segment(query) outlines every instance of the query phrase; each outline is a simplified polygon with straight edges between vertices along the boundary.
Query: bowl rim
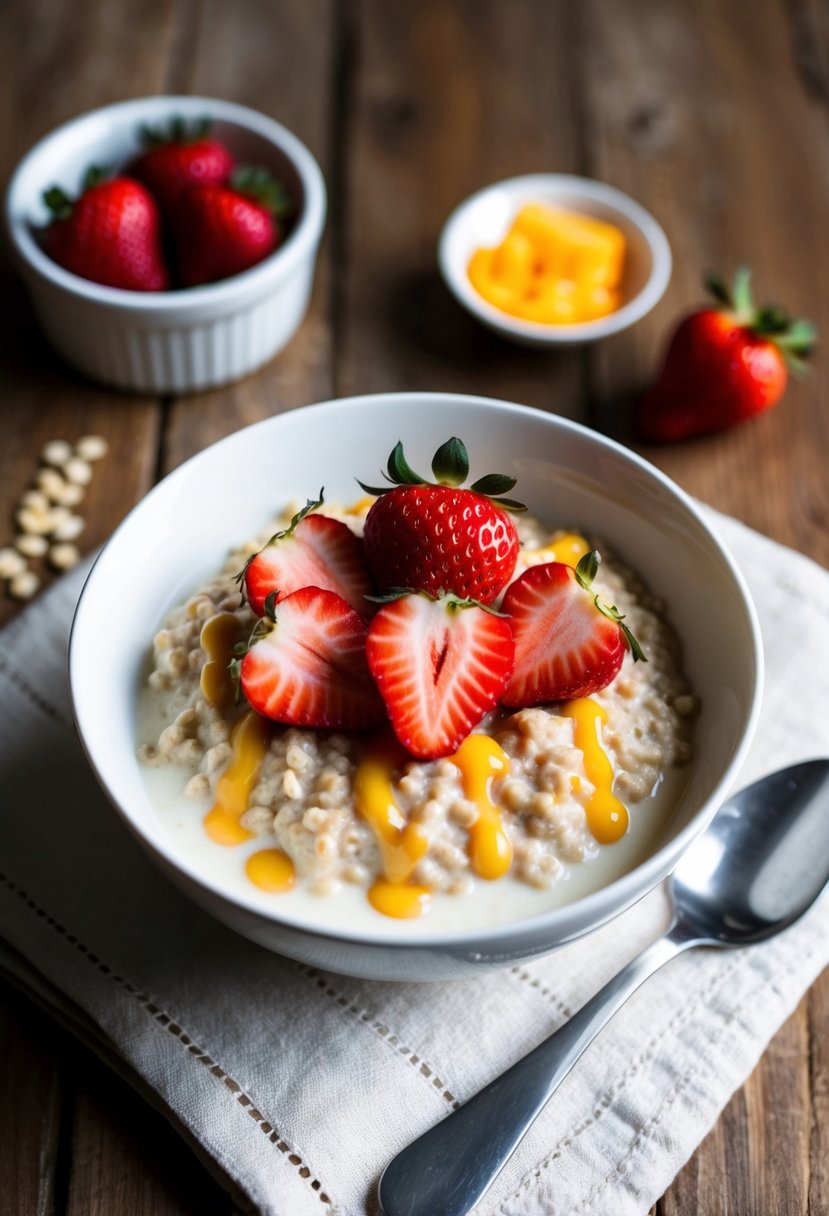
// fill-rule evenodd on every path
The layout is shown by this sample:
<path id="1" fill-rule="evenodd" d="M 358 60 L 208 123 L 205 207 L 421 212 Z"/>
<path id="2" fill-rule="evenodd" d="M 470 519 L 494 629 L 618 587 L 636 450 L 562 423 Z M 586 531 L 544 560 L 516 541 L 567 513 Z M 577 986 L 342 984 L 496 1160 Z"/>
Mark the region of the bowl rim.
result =
<path id="1" fill-rule="evenodd" d="M 560 173 L 534 173 L 496 181 L 478 190 L 458 204 L 447 218 L 438 240 L 438 263 L 445 282 L 460 304 L 489 327 L 507 336 L 525 339 L 537 345 L 559 345 L 576 344 L 612 335 L 629 327 L 652 310 L 667 288 L 672 273 L 672 255 L 666 234 L 652 214 L 634 199 L 617 188 L 595 179 Z M 531 196 L 534 191 L 551 187 L 569 189 L 589 201 L 602 203 L 630 222 L 639 230 L 651 252 L 652 262 L 651 273 L 640 291 L 618 309 L 604 317 L 569 325 L 535 322 L 512 317 L 487 301 L 477 292 L 464 274 L 458 274 L 453 264 L 452 252 L 470 210 L 488 195 L 505 190 L 517 196 Z"/>
<path id="2" fill-rule="evenodd" d="M 743 574 L 692 498 L 658 468 L 625 446 L 577 422 L 524 405 L 470 394 L 414 391 L 366 394 L 327 400 L 263 419 L 226 436 L 198 452 L 156 484 L 128 513 L 98 554 L 86 578 L 74 612 L 68 647 L 69 680 L 73 719 L 86 758 L 111 805 L 146 850 L 200 889 L 276 927 L 350 945 L 393 948 L 401 950 L 435 950 L 445 954 L 478 946 L 490 951 L 519 936 L 550 937 L 550 949 L 601 926 L 645 896 L 669 875 L 693 840 L 703 832 L 725 799 L 750 746 L 761 710 L 764 675 L 764 655 L 758 616 Z M 743 730 L 732 757 L 707 798 L 688 824 L 647 859 L 595 892 L 529 917 L 466 930 L 406 934 L 406 939 L 394 940 L 390 934 L 357 928 L 335 929 L 308 923 L 300 916 L 288 919 L 241 894 L 229 891 L 213 878 L 200 872 L 166 840 L 149 840 L 126 801 L 122 803 L 104 779 L 87 738 L 76 689 L 78 673 L 84 670 L 78 655 L 78 639 L 105 556 L 146 503 L 169 486 L 185 482 L 194 466 L 205 454 L 279 424 L 279 420 L 303 413 L 320 422 L 346 405 L 353 409 L 370 408 L 381 401 L 392 406 L 422 404 L 424 400 L 445 404 L 464 403 L 488 412 L 510 412 L 518 418 L 544 419 L 552 426 L 585 438 L 627 460 L 679 500 L 730 572 L 744 615 L 754 667 L 753 695 Z M 556 935 L 556 921 L 566 921 L 576 906 L 588 913 L 589 925 L 574 932 Z"/>
<path id="3" fill-rule="evenodd" d="M 182 95 L 153 95 L 108 104 L 73 117 L 47 133 L 33 145 L 15 167 L 5 194 L 5 223 L 13 250 L 24 271 L 32 273 L 51 287 L 81 299 L 140 317 L 150 314 L 173 314 L 196 307 L 235 302 L 283 280 L 319 241 L 325 221 L 327 200 L 323 174 L 313 154 L 291 131 L 267 115 L 237 103 L 209 97 Z M 33 235 L 29 212 L 23 197 L 40 158 L 54 145 L 65 140 L 83 125 L 93 127 L 109 118 L 134 121 L 177 112 L 186 117 L 197 115 L 242 127 L 266 139 L 289 159 L 301 181 L 304 197 L 300 218 L 283 243 L 261 262 L 247 270 L 220 281 L 192 288 L 145 292 L 110 287 L 87 280 L 59 266 L 39 246 Z"/>

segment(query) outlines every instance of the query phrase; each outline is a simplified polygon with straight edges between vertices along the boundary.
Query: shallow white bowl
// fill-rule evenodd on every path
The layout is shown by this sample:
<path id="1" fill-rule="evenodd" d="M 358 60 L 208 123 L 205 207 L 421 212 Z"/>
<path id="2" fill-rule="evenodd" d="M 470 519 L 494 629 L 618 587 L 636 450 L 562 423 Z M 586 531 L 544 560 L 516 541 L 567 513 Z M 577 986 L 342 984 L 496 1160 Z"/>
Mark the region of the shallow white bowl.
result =
<path id="1" fill-rule="evenodd" d="M 42 327 L 54 346 L 67 361 L 91 377 L 123 389 L 155 393 L 190 392 L 227 383 L 253 371 L 280 351 L 294 334 L 306 312 L 326 209 L 326 190 L 320 169 L 308 149 L 282 125 L 247 107 L 209 98 L 164 96 L 117 103 L 80 116 L 45 136 L 21 161 L 10 182 L 6 202 L 6 219 L 14 253 Z M 58 183 L 72 198 L 79 192 L 84 173 L 91 164 L 123 166 L 141 150 L 140 127 L 164 125 L 175 115 L 190 120 L 210 118 L 216 135 L 225 140 L 238 160 L 268 168 L 283 181 L 298 204 L 298 215 L 285 242 L 267 259 L 244 273 L 203 287 L 165 292 L 126 291 L 96 284 L 63 269 L 43 252 L 34 234 L 51 219 L 42 197 L 45 189 Z"/>
<path id="2" fill-rule="evenodd" d="M 520 345 L 542 348 L 590 342 L 620 332 L 648 313 L 663 295 L 670 278 L 672 262 L 668 239 L 654 218 L 639 204 L 617 189 L 594 180 L 563 174 L 536 174 L 500 181 L 473 194 L 453 211 L 443 228 L 438 247 L 438 261 L 444 280 L 462 305 L 489 328 Z M 612 223 L 624 233 L 628 245 L 622 287 L 623 305 L 608 316 L 584 323 L 565 325 L 538 324 L 511 316 L 485 300 L 472 285 L 466 272 L 473 253 L 480 247 L 493 247 L 502 241 L 520 207 L 529 202 L 545 203 Z"/>
<path id="3" fill-rule="evenodd" d="M 745 587 L 732 562 L 686 495 L 643 459 L 587 429 L 535 410 L 480 398 L 442 394 L 386 394 L 336 401 L 281 415 L 241 431 L 203 451 L 166 478 L 127 517 L 102 552 L 87 581 L 77 609 L 70 646 L 70 675 L 76 723 L 92 766 L 122 819 L 173 881 L 220 920 L 271 949 L 325 969 L 375 978 L 439 979 L 530 958 L 591 930 L 632 904 L 663 879 L 718 807 L 748 746 L 758 712 L 762 678 L 762 654 L 756 617 Z M 152 638 L 168 609 L 194 591 L 221 566 L 228 550 L 261 529 L 282 502 L 325 485 L 329 500 L 352 501 L 356 491 L 354 476 L 381 467 L 394 443 L 402 436 L 414 466 L 427 466 L 433 450 L 452 433 L 468 437 L 473 469 L 497 468 L 518 477 L 522 499 L 540 516 L 601 534 L 666 600 L 672 622 L 683 642 L 685 669 L 702 702 L 689 782 L 657 850 L 643 864 L 595 894 L 527 920 L 470 931 L 437 934 L 427 924 L 383 921 L 373 930 L 315 929 L 284 897 L 270 914 L 216 880 L 205 878 L 189 858 L 176 850 L 149 800 L 136 757 L 137 696 Z"/>

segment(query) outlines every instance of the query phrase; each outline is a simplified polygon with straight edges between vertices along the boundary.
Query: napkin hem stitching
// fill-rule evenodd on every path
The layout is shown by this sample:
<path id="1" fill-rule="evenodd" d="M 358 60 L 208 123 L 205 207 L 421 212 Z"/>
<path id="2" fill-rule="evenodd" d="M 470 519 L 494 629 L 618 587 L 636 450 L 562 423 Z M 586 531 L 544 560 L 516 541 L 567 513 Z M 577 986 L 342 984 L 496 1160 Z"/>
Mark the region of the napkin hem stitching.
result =
<path id="1" fill-rule="evenodd" d="M 30 896 L 28 892 L 5 873 L 0 872 L 0 881 L 68 945 L 72 946 L 102 974 L 134 998 L 156 1023 L 175 1037 L 194 1059 L 216 1077 L 268 1138 L 284 1154 L 289 1154 L 287 1159 L 316 1194 L 320 1201 L 331 1208 L 335 1208 L 318 1178 L 312 1176 L 312 1172 L 302 1159 L 281 1136 L 277 1129 L 258 1109 L 253 1100 L 233 1078 L 201 1047 L 193 1041 L 176 1021 L 156 1005 L 148 995 L 115 971 L 74 934 L 54 918 Z"/>
<path id="2" fill-rule="evenodd" d="M 515 966 L 509 969 L 512 974 L 545 997 L 553 1007 L 562 1013 L 565 1020 L 569 1020 L 573 1015 L 574 1011 L 537 977 L 520 966 Z"/>
<path id="3" fill-rule="evenodd" d="M 554 1161 L 560 1159 L 566 1150 L 601 1119 L 624 1093 L 630 1081 L 657 1056 L 659 1048 L 664 1039 L 689 1022 L 701 1007 L 708 1008 L 708 1002 L 743 964 L 743 959 L 738 955 L 720 972 L 716 973 L 708 983 L 699 993 L 699 999 L 694 1003 L 687 1003 L 680 1008 L 615 1081 L 608 1085 L 595 1103 L 592 1114 L 586 1118 L 557 1142 L 531 1170 L 527 1172 L 511 1194 L 503 1200 L 498 1211 L 504 1213 L 507 1204 L 520 1197 L 522 1192 L 532 1188 L 533 1184 Z"/>
<path id="4" fill-rule="evenodd" d="M 36 690 L 26 680 L 16 669 L 12 667 L 2 651 L 0 651 L 0 670 L 8 679 L 30 702 L 37 709 L 45 716 L 64 725 L 72 726 L 71 718 L 55 707 Z"/>
<path id="5" fill-rule="evenodd" d="M 400 1037 L 382 1021 L 372 1020 L 372 1015 L 353 1002 L 343 993 L 336 990 L 320 972 L 313 968 L 296 962 L 295 969 L 313 981 L 314 985 L 346 1013 L 351 1014 L 368 1027 L 399 1054 L 421 1075 L 431 1082 L 432 1086 L 454 1111 L 462 1104 L 449 1089 L 436 1072 L 424 1059 L 402 1042 Z"/>
<path id="6" fill-rule="evenodd" d="M 571 1210 L 572 1214 L 586 1209 L 586 1205 L 593 1202 L 617 1179 L 621 1181 L 630 1170 L 634 1158 L 640 1150 L 653 1140 L 663 1123 L 666 1114 L 692 1082 L 704 1071 L 707 1063 L 713 1068 L 714 1063 L 703 1056 L 680 1077 L 655 1114 L 638 1131 L 626 1153 L 606 1175 L 604 1179 L 595 1185 L 591 1192 Z M 750 1006 L 762 994 L 769 991 L 776 993 L 781 1000 L 784 996 L 778 979 L 770 981 L 765 977 L 762 983 L 744 998 L 744 1004 Z M 709 1043 L 719 1044 L 729 1028 L 741 1020 L 741 1008 L 719 1015 L 721 1024 L 716 1037 L 707 1036 Z M 798 957 L 798 964 L 812 959 L 816 953 L 814 949 Z M 786 969 L 785 979 L 798 968 L 794 966 Z M 718 1053 L 721 1059 L 727 1055 L 722 1046 Z"/>

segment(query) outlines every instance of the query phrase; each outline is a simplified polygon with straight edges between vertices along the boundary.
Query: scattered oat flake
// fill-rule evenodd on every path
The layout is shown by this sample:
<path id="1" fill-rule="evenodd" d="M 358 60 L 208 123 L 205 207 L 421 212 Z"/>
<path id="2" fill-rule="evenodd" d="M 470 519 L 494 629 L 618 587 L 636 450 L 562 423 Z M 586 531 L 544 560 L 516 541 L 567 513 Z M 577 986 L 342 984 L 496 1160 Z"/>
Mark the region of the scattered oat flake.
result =
<path id="1" fill-rule="evenodd" d="M 56 494 L 59 494 L 66 483 L 60 473 L 54 469 L 50 468 L 44 468 L 38 474 L 36 480 L 38 488 L 50 499 L 54 500 Z"/>
<path id="2" fill-rule="evenodd" d="M 84 498 L 84 488 L 80 485 L 69 482 L 65 482 L 60 492 L 55 492 L 54 501 L 60 505 L 71 508 L 77 506 Z"/>
<path id="3" fill-rule="evenodd" d="M 80 438 L 75 446 L 75 454 L 82 459 L 88 461 L 97 461 L 106 456 L 109 450 L 109 445 L 106 439 L 98 435 L 87 435 Z"/>
<path id="4" fill-rule="evenodd" d="M 90 464 L 85 460 L 77 456 L 72 456 L 63 467 L 63 471 L 66 478 L 71 482 L 78 485 L 84 486 L 88 485 L 92 477 L 92 469 Z"/>
<path id="5" fill-rule="evenodd" d="M 16 537 L 15 546 L 19 552 L 29 558 L 37 558 L 45 555 L 49 547 L 48 542 L 45 536 L 26 534 L 25 533 Z"/>
<path id="6" fill-rule="evenodd" d="M 31 598 L 37 590 L 40 584 L 40 580 L 36 574 L 29 570 L 25 570 L 14 577 L 9 584 L 9 592 L 13 597 L 21 600 L 25 600 Z"/>
<path id="7" fill-rule="evenodd" d="M 49 509 L 50 501 L 46 494 L 39 490 L 34 489 L 24 492 L 20 500 L 20 505 L 24 507 L 29 507 L 36 510 L 45 511 Z"/>
<path id="8" fill-rule="evenodd" d="M 56 439 L 46 443 L 41 453 L 41 459 L 45 464 L 59 467 L 65 464 L 73 455 L 73 450 L 70 444 L 64 440 Z"/>
<path id="9" fill-rule="evenodd" d="M 0 578 L 5 579 L 11 579 L 22 573 L 26 570 L 26 562 L 24 557 L 15 549 L 9 547 L 0 548 Z"/>
<path id="10" fill-rule="evenodd" d="M 50 535 L 55 525 L 51 511 L 39 511 L 32 508 L 20 508 L 15 515 L 21 530 L 31 535 L 40 536 Z"/>
<path id="11" fill-rule="evenodd" d="M 71 514 L 67 511 L 66 515 L 58 522 L 52 534 L 54 540 L 60 542 L 65 542 L 74 541 L 83 531 L 85 527 L 85 520 L 79 516 Z"/>
<path id="12" fill-rule="evenodd" d="M 71 568 L 77 564 L 81 557 L 81 553 L 76 545 L 69 543 L 61 543 L 52 546 L 49 550 L 48 557 L 49 562 L 55 569 L 63 571 Z"/>

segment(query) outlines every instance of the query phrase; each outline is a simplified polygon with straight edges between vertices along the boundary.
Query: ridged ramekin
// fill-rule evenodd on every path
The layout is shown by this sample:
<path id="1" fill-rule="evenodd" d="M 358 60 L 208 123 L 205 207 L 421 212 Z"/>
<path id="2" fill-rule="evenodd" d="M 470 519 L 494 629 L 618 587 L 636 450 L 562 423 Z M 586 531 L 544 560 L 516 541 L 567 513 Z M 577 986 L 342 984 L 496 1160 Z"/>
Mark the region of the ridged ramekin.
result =
<path id="1" fill-rule="evenodd" d="M 267 362 L 289 342 L 306 313 L 326 211 L 326 190 L 320 168 L 307 148 L 279 123 L 247 107 L 209 98 L 172 96 L 147 98 L 106 106 L 70 121 L 43 138 L 18 165 L 9 185 L 5 209 L 12 247 L 41 325 L 53 345 L 68 362 L 93 378 L 122 389 L 154 393 L 184 393 L 214 387 L 242 377 Z M 257 266 L 224 281 L 193 289 L 144 293 L 101 286 L 66 271 L 41 250 L 35 234 L 50 219 L 41 195 L 55 183 L 72 196 L 79 191 L 84 172 L 90 164 L 123 166 L 139 151 L 141 124 L 158 125 L 176 116 L 191 120 L 207 117 L 240 161 L 263 165 L 281 178 L 298 202 L 298 217 L 283 245 Z"/>

